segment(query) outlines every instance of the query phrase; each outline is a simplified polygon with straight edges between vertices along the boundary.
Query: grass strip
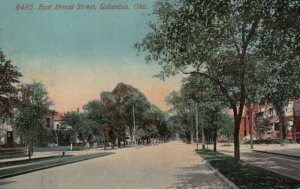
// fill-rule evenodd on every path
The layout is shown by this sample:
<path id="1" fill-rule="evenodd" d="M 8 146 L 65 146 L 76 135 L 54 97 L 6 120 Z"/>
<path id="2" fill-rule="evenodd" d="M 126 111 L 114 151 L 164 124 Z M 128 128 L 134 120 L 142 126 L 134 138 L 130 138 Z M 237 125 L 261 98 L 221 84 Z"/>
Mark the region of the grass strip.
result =
<path id="1" fill-rule="evenodd" d="M 0 172 L 0 179 L 19 175 L 44 169 L 73 163 L 77 162 L 91 159 L 105 156 L 113 154 L 114 153 L 96 153 L 85 155 L 80 155 L 54 159 L 41 161 L 33 163 L 26 164 L 15 167 L 11 167 L 6 169 L 1 169 Z"/>
<path id="2" fill-rule="evenodd" d="M 279 174 L 250 164 L 240 160 L 238 161 L 231 156 L 220 153 L 215 153 L 211 151 L 196 150 L 196 152 L 202 156 L 206 161 L 223 175 L 240 188 L 243 189 L 267 189 L 265 188 L 272 189 L 294 189 L 300 187 L 300 181 L 284 176 Z"/>
<path id="3" fill-rule="evenodd" d="M 68 155 L 60 156 L 56 155 L 54 156 L 41 157 L 35 158 L 30 159 L 32 160 L 27 159 L 17 160 L 5 162 L 0 162 L 0 168 L 9 166 L 22 165 L 28 163 L 33 163 L 41 161 L 55 159 L 60 158 L 64 158 L 69 157 L 74 155 Z"/>

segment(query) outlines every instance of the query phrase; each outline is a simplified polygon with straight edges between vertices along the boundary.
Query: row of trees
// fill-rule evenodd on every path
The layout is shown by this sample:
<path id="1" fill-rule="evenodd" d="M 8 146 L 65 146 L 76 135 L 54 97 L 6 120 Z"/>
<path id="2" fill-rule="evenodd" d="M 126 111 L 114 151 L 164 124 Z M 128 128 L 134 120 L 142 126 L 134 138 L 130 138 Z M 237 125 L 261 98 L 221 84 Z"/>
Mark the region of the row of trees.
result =
<path id="1" fill-rule="evenodd" d="M 106 143 L 110 141 L 113 146 L 117 141 L 117 145 L 120 147 L 123 141 L 124 148 L 129 135 L 133 144 L 134 140 L 140 142 L 146 140 L 150 143 L 150 138 L 167 138 L 172 134 L 166 124 L 166 114 L 153 104 L 150 104 L 145 95 L 135 88 L 129 85 L 120 82 L 111 92 L 105 91 L 100 94 L 100 99 L 90 101 L 83 106 L 83 112 L 78 112 L 74 111 L 68 112 L 64 115 L 63 120 L 64 124 L 72 135 L 76 132 L 78 135 L 79 139 L 86 143 L 90 142 L 101 141 L 107 145 Z"/>
<path id="2" fill-rule="evenodd" d="M 195 76 L 191 76 L 185 79 L 180 91 L 175 91 L 169 94 L 165 99 L 168 104 L 172 107 L 170 111 L 173 116 L 170 120 L 170 123 L 177 125 L 177 128 L 180 128 L 181 137 L 185 138 L 189 138 L 190 143 L 194 141 L 196 132 L 196 127 L 201 127 L 200 132 L 198 132 L 199 136 L 202 140 L 202 148 L 205 149 L 205 143 L 209 141 L 214 144 L 214 150 L 216 151 L 217 138 L 217 134 L 220 133 L 225 136 L 230 137 L 233 133 L 233 120 L 227 115 L 227 111 L 226 101 L 211 82 L 205 78 L 200 78 Z M 199 125 L 197 125 L 197 113 L 199 117 Z"/>
<path id="3" fill-rule="evenodd" d="M 83 112 L 75 111 L 67 112 L 63 117 L 63 127 L 57 131 L 52 131 L 50 127 L 45 126 L 52 123 L 45 123 L 45 116 L 54 117 L 54 111 L 50 110 L 52 103 L 45 87 L 41 82 L 34 82 L 30 84 L 18 85 L 19 79 L 22 75 L 10 61 L 5 59 L 4 54 L 0 51 L 0 111 L 0 118 L 5 120 L 8 116 L 12 121 L 17 133 L 21 136 L 21 140 L 27 144 L 31 150 L 34 144 L 45 144 L 52 142 L 62 144 L 72 143 L 76 137 L 85 144 L 95 142 L 100 140 L 104 143 L 110 142 L 114 145 L 117 140 L 119 148 L 122 140 L 125 146 L 128 139 L 128 133 L 133 143 L 134 136 L 138 142 L 145 141 L 149 142 L 151 138 L 169 138 L 172 132 L 166 123 L 167 115 L 157 107 L 149 102 L 143 93 L 131 86 L 120 82 L 111 92 L 101 92 L 99 100 L 92 100 L 83 106 Z"/>
<path id="4" fill-rule="evenodd" d="M 284 125 L 283 107 L 286 102 L 300 96 L 299 79 L 300 66 L 299 62 L 300 48 L 300 36 L 299 31 L 300 19 L 299 15 L 300 7 L 299 2 L 286 0 L 268 1 L 246 0 L 242 1 L 238 0 L 226 1 L 221 0 L 209 1 L 203 0 L 197 1 L 185 0 L 177 1 L 158 1 L 154 13 L 157 17 L 156 21 L 149 25 L 152 30 L 143 40 L 134 46 L 141 52 L 147 52 L 146 61 L 159 63 L 162 67 L 162 72 L 158 75 L 163 78 L 171 76 L 180 72 L 209 80 L 218 90 L 226 100 L 227 106 L 231 107 L 234 117 L 234 155 L 236 159 L 240 159 L 240 151 L 239 140 L 240 124 L 245 104 L 265 101 L 273 103 L 280 117 L 281 129 Z"/>

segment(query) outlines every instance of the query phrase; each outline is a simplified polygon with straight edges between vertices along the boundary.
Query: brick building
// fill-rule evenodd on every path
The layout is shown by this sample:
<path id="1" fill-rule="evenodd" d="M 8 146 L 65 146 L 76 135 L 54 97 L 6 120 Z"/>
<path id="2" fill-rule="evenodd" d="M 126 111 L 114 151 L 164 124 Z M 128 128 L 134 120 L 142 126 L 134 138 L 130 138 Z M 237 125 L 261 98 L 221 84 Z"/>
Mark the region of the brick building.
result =
<path id="1" fill-rule="evenodd" d="M 252 133 L 254 139 L 262 138 L 263 139 L 276 139 L 280 138 L 280 131 L 279 118 L 272 104 L 268 103 L 269 104 L 260 105 L 256 104 L 253 106 L 253 110 L 252 114 L 253 118 L 252 127 L 253 125 Z M 285 124 L 284 133 L 288 139 L 293 139 L 297 138 L 297 141 L 300 142 L 300 99 L 296 99 L 298 100 L 291 101 L 284 107 L 285 117 Z M 250 140 L 250 130 L 249 126 L 250 118 L 250 105 L 246 105 L 244 109 L 244 114 L 243 114 L 240 126 L 240 140 Z M 263 118 L 269 121 L 269 128 L 264 133 L 260 133 L 257 128 L 255 119 L 256 120 L 260 118 Z"/>

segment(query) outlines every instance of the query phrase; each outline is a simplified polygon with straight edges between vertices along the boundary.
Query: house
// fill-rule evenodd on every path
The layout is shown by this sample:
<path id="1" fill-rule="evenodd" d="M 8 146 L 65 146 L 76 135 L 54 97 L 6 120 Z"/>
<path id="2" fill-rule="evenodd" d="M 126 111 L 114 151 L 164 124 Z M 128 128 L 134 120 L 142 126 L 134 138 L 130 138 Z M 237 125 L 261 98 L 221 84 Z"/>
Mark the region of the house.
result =
<path id="1" fill-rule="evenodd" d="M 296 99 L 298 100 L 294 100 L 294 116 L 293 125 L 294 131 L 293 133 L 297 143 L 300 143 L 300 99 Z"/>
<path id="2" fill-rule="evenodd" d="M 64 113 L 60 112 L 55 112 L 54 115 L 54 117 L 53 130 L 57 130 L 61 129 L 62 125 L 62 119 L 64 115 Z"/>
<path id="3" fill-rule="evenodd" d="M 252 117 L 253 115 L 252 130 L 252 135 L 254 139 L 258 138 L 267 139 L 276 139 L 280 138 L 280 132 L 279 117 L 277 114 L 275 109 L 271 103 L 267 103 L 262 105 L 256 104 L 253 106 Z M 287 139 L 293 139 L 297 138 L 297 141 L 300 142 L 300 99 L 296 99 L 298 100 L 291 101 L 284 107 L 285 119 L 285 127 L 283 133 Z M 240 128 L 240 140 L 249 140 L 250 136 L 250 130 L 249 126 L 250 118 L 250 107 L 246 105 L 244 109 L 244 113 L 242 117 Z M 266 132 L 262 133 L 258 133 L 258 128 L 256 125 L 256 121 L 254 121 L 260 119 L 264 119 L 268 120 L 269 124 L 269 128 Z"/>
<path id="4" fill-rule="evenodd" d="M 13 147 L 17 144 L 21 144 L 21 142 L 20 138 L 15 131 L 12 124 L 11 125 L 10 118 L 5 118 L 7 119 L 2 120 L 0 124 L 0 146 L 3 147 Z"/>
<path id="5" fill-rule="evenodd" d="M 17 133 L 14 127 L 13 123 L 10 118 L 3 118 L 3 119 L 0 123 L 0 146 L 5 147 L 13 147 L 17 145 L 22 145 L 23 143 L 21 138 Z M 55 111 L 53 110 L 51 110 L 47 112 L 41 120 L 41 123 L 45 129 L 46 128 L 49 132 L 50 131 L 55 129 L 54 124 L 54 119 Z"/>

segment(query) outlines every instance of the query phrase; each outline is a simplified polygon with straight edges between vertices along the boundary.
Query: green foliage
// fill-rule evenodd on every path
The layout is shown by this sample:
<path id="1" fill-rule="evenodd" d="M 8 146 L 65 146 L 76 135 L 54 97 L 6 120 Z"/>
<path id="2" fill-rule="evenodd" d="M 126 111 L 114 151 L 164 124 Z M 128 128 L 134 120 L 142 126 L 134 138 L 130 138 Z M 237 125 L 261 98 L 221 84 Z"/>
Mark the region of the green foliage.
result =
<path id="1" fill-rule="evenodd" d="M 86 104 L 83 107 L 83 109 L 86 114 L 87 118 L 96 122 L 100 125 L 101 123 L 105 121 L 105 110 L 103 106 L 99 100 L 94 100 L 90 101 Z"/>
<path id="2" fill-rule="evenodd" d="M 80 116 L 79 112 L 73 111 L 69 112 L 66 112 L 62 118 L 63 127 L 67 128 L 68 126 L 72 128 L 69 129 L 75 129 L 76 124 L 80 121 Z"/>
<path id="3" fill-rule="evenodd" d="M 211 151 L 204 151 L 198 150 L 197 153 L 199 154 L 206 160 L 216 169 L 223 175 L 240 188 L 254 188 L 263 189 L 268 188 L 272 189 L 287 188 L 296 188 L 300 187 L 300 182 L 291 178 L 283 176 L 279 174 L 247 163 L 243 161 L 238 161 L 230 156 L 219 153 L 215 153 Z"/>
<path id="4" fill-rule="evenodd" d="M 275 60 L 281 63 L 291 59 L 299 63 L 299 28 L 300 20 L 298 15 L 300 4 L 291 2 L 286 0 L 282 1 L 271 1 L 265 2 L 249 0 L 241 1 L 225 1 L 221 0 L 211 1 L 199 0 L 201 1 L 183 0 L 178 1 L 159 1 L 153 14 L 157 17 L 157 22 L 148 24 L 152 31 L 145 36 L 143 40 L 134 46 L 141 52 L 147 52 L 146 61 L 158 63 L 162 67 L 162 71 L 159 75 L 163 78 L 171 76 L 181 72 L 185 74 L 199 75 L 208 79 L 215 85 L 226 99 L 233 112 L 235 124 L 234 137 L 235 142 L 236 158 L 239 159 L 239 137 L 240 123 L 246 98 L 253 100 L 256 98 L 255 85 L 257 81 L 265 82 L 256 78 L 258 70 L 264 70 L 269 66 L 264 64 L 262 69 L 257 69 L 259 62 L 272 62 Z"/>
<path id="5" fill-rule="evenodd" d="M 6 60 L 5 56 L 1 50 L 0 51 L 0 117 L 1 119 L 4 114 L 11 113 L 11 110 L 19 104 L 19 100 L 18 94 L 19 90 L 16 85 L 17 84 L 19 83 L 19 79 L 22 75 L 17 69 L 16 67 L 12 65 L 10 60 Z"/>
<path id="6" fill-rule="evenodd" d="M 228 137 L 229 137 L 233 136 L 234 130 L 234 122 L 233 118 L 229 116 L 226 114 L 221 114 L 219 120 L 220 130 L 220 134 L 225 135 Z"/>
<path id="7" fill-rule="evenodd" d="M 134 110 L 135 118 L 135 122 L 138 128 L 143 126 L 143 115 L 146 110 L 150 107 L 150 104 L 145 96 L 137 89 L 129 85 L 122 83 L 118 83 L 111 93 L 114 100 L 110 100 L 113 104 L 108 107 L 114 107 L 111 116 L 114 121 L 116 126 L 114 130 L 115 130 L 115 134 L 120 140 L 125 140 L 127 127 L 129 129 L 130 135 L 133 136 L 133 108 Z"/>
<path id="8" fill-rule="evenodd" d="M 86 115 L 82 114 L 79 122 L 76 126 L 76 130 L 78 133 L 78 139 L 84 142 L 84 143 L 88 143 L 95 142 L 94 140 L 94 136 L 95 130 L 98 126 L 96 122 L 87 118 Z"/>
<path id="9" fill-rule="evenodd" d="M 63 121 L 63 126 L 72 137 L 77 133 L 78 139 L 84 142 L 85 143 L 94 142 L 94 134 L 96 134 L 97 129 L 99 125 L 98 126 L 97 121 L 96 121 L 90 118 L 95 118 L 95 115 L 99 114 L 95 112 L 94 113 L 96 114 L 91 114 L 91 112 L 86 112 L 82 113 L 73 111 L 69 112 L 66 112 L 62 119 Z M 83 106 L 88 109 L 89 109 L 88 106 Z M 87 103 L 90 104 L 92 103 Z"/>
<path id="10" fill-rule="evenodd" d="M 93 100 L 84 105 L 83 108 L 84 112 L 67 112 L 63 118 L 63 125 L 67 131 L 72 133 L 71 135 L 77 134 L 78 138 L 85 143 L 96 141 L 96 137 L 105 143 L 109 140 L 113 145 L 117 138 L 120 146 L 120 141 L 125 141 L 128 133 L 133 136 L 133 108 L 134 110 L 137 135 L 139 138 L 148 139 L 151 137 L 156 137 L 159 135 L 169 135 L 164 124 L 165 114 L 157 107 L 150 104 L 144 94 L 137 89 L 129 85 L 122 83 L 118 83 L 111 93 L 106 91 L 100 94 L 100 100 Z"/>
<path id="11" fill-rule="evenodd" d="M 45 115 L 53 113 L 49 109 L 52 103 L 49 98 L 46 90 L 43 84 L 39 82 L 35 82 L 31 84 L 26 84 L 24 88 L 24 93 L 23 100 L 15 116 L 15 126 L 18 133 L 22 136 L 25 141 L 39 144 L 40 143 L 45 143 L 49 137 L 49 131 L 44 123 Z"/>
<path id="12" fill-rule="evenodd" d="M 255 121 L 255 127 L 256 125 L 255 129 L 259 136 L 260 138 L 260 135 L 266 133 L 266 132 L 271 130 L 271 126 L 268 120 L 269 119 L 267 119 L 263 117 L 259 118 L 256 118 Z"/>
<path id="13" fill-rule="evenodd" d="M 253 144 L 280 144 L 280 140 L 276 139 L 257 139 L 259 140 L 255 140 L 254 139 Z M 250 141 L 247 141 L 243 144 L 250 144 Z"/>
<path id="14" fill-rule="evenodd" d="M 171 106 L 170 113 L 171 114 L 173 115 L 171 120 L 170 118 L 169 123 L 169 124 L 176 128 L 176 127 L 180 127 L 182 128 L 181 133 L 182 136 L 192 142 L 193 140 L 193 136 L 195 135 L 195 131 L 194 120 L 195 110 L 193 107 L 193 100 L 187 97 L 180 91 L 179 92 L 173 91 L 166 97 L 165 98 L 166 103 Z"/>

